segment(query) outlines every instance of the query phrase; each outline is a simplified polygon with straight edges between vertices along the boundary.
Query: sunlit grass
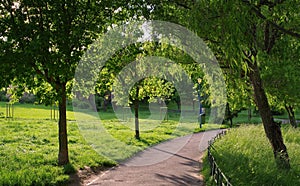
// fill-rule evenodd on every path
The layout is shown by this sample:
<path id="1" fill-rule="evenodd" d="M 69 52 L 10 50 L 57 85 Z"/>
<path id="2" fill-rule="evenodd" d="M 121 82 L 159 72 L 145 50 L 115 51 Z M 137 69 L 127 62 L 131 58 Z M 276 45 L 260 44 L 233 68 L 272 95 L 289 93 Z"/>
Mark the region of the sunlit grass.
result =
<path id="1" fill-rule="evenodd" d="M 51 106 L 40 105 L 32 104 L 27 104 L 15 103 L 14 105 L 13 103 L 13 108 L 14 118 L 17 119 L 43 119 L 50 120 L 51 118 L 51 109 L 52 111 L 52 119 L 58 119 L 58 107 L 56 106 L 51 107 Z M 4 102 L 0 102 L 0 113 L 3 113 L 3 116 L 6 116 L 6 103 Z M 70 120 L 74 120 L 74 115 L 72 111 L 71 112 L 71 108 L 69 105 L 67 112 L 67 119 Z"/>
<path id="2" fill-rule="evenodd" d="M 221 125 L 206 124 L 200 129 L 198 124 L 192 116 L 185 116 L 184 120 L 179 122 L 180 113 L 169 113 L 168 120 L 163 120 L 159 113 L 152 115 L 146 110 L 141 110 L 140 115 L 140 140 L 134 138 L 134 118 L 117 118 L 113 111 L 103 112 L 102 110 L 98 113 L 92 112 L 88 110 L 80 110 L 80 112 L 73 112 L 73 108 L 69 107 L 67 112 L 68 116 L 68 136 L 70 164 L 64 167 L 57 166 L 58 148 L 58 128 L 57 120 L 50 120 L 50 107 L 41 105 L 21 104 L 14 104 L 14 120 L 8 119 L 0 118 L 0 185 L 65 185 L 69 179 L 69 174 L 74 172 L 87 166 L 98 168 L 115 165 L 118 161 L 122 161 L 130 157 L 139 151 L 148 147 L 166 140 L 185 135 L 210 129 L 218 129 Z M 0 103 L 0 112 L 6 113 L 5 103 Z"/>
<path id="3" fill-rule="evenodd" d="M 289 171 L 278 170 L 275 162 L 270 144 L 265 136 L 263 128 L 261 125 L 257 126 L 253 125 L 240 126 L 242 127 L 232 129 L 222 138 L 217 140 L 212 151 L 213 154 L 222 171 L 230 178 L 233 185 L 300 185 L 300 130 L 291 128 L 288 126 L 283 126 L 283 134 L 290 158 L 290 161 L 292 169 Z M 207 162 L 207 157 L 204 160 L 205 163 L 203 172 L 209 181 L 209 166 Z"/>
<path id="4" fill-rule="evenodd" d="M 62 184 L 67 182 L 69 178 L 68 173 L 73 172 L 85 166 L 95 167 L 104 166 L 110 166 L 115 163 L 99 155 L 87 144 L 79 133 L 77 125 L 74 123 L 69 123 L 68 132 L 69 130 L 69 148 L 71 165 L 65 168 L 57 166 L 58 140 L 57 135 L 57 124 L 55 121 L 39 120 L 23 120 L 7 121 L 1 118 L 0 133 L 0 185 L 28 185 L 41 184 L 45 185 Z"/>

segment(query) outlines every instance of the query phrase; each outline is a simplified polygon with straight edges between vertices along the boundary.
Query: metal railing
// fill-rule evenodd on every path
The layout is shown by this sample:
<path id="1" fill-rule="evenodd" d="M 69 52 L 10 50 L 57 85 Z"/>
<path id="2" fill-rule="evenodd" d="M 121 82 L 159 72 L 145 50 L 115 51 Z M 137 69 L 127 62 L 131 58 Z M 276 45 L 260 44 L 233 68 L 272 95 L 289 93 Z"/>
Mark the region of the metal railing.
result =
<path id="1" fill-rule="evenodd" d="M 217 163 L 214 157 L 211 152 L 211 149 L 215 149 L 213 147 L 213 142 L 214 144 L 215 140 L 226 134 L 226 131 L 222 131 L 222 132 L 218 134 L 218 135 L 208 142 L 209 143 L 208 150 L 208 160 L 210 165 L 211 171 L 210 173 L 217 186 L 232 186 L 231 182 L 230 184 L 230 179 L 226 177 L 224 173 L 222 172 Z"/>

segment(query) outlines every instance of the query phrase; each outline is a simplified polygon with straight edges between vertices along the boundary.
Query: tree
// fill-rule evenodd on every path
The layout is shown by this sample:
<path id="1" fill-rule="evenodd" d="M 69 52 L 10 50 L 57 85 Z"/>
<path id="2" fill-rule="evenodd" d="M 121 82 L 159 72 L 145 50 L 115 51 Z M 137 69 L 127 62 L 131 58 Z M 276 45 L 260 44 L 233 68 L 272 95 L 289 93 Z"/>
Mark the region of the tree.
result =
<path id="1" fill-rule="evenodd" d="M 29 88 L 34 86 L 36 79 L 49 83 L 52 87 L 55 93 L 55 98 L 59 104 L 59 120 L 58 124 L 59 142 L 58 165 L 64 165 L 69 163 L 66 112 L 66 105 L 67 93 L 71 90 L 67 89 L 67 83 L 72 81 L 74 77 L 74 73 L 81 56 L 89 44 L 96 38 L 98 34 L 105 31 L 105 27 L 124 19 L 129 15 L 131 6 L 121 1 L 106 1 L 72 0 L 42 1 L 36 0 L 30 1 L 24 0 L 16 1 L 6 0 L 0 2 L 1 23 L 0 38 L 1 44 L 1 49 L 5 49 L 0 53 L 1 66 L 10 67 L 12 70 L 8 72 L 9 79 L 14 79 L 19 83 L 25 83 Z M 124 7 L 117 11 L 118 7 Z"/>
<path id="2" fill-rule="evenodd" d="M 131 103 L 132 103 L 134 108 L 135 128 L 135 137 L 136 139 L 140 139 L 139 125 L 139 104 L 143 99 L 148 98 L 148 102 L 154 102 L 158 100 L 155 98 L 158 98 L 163 101 L 164 101 L 173 94 L 174 90 L 174 86 L 169 82 L 165 82 L 165 80 L 154 77 L 148 77 L 143 80 L 143 81 L 136 83 L 132 90 L 129 94 L 130 94 L 130 98 L 129 99 Z"/>
<path id="3" fill-rule="evenodd" d="M 134 109 L 135 127 L 135 138 L 140 140 L 139 123 L 139 103 L 146 98 L 148 99 L 148 102 L 155 102 L 158 98 L 163 101 L 167 100 L 169 98 L 174 94 L 175 90 L 174 86 L 171 84 L 175 82 L 165 81 L 171 79 L 169 73 L 172 69 L 176 72 L 178 68 L 174 68 L 172 62 L 169 66 L 166 59 L 157 57 L 144 58 L 140 55 L 138 55 L 137 60 L 125 66 L 121 72 L 117 75 L 112 89 L 113 91 L 114 100 L 118 106 L 124 107 L 132 104 Z"/>
<path id="4" fill-rule="evenodd" d="M 245 1 L 232 1 L 231 3 L 222 1 L 199 1 L 198 6 L 196 5 L 192 14 L 197 21 L 192 21 L 193 27 L 201 36 L 208 37 L 208 41 L 211 45 L 215 45 L 214 49 L 219 48 L 225 56 L 223 61 L 232 69 L 236 68 L 248 76 L 253 88 L 255 102 L 259 110 L 263 123 L 266 134 L 271 144 L 278 167 L 289 169 L 289 159 L 286 147 L 283 142 L 280 126 L 274 121 L 261 77 L 261 65 L 264 61 L 260 58 L 263 55 L 270 55 L 278 38 L 291 36 L 299 39 L 299 26 L 292 30 L 290 25 L 300 25 L 295 18 L 300 14 L 291 2 L 283 1 Z M 272 61 L 268 62 L 272 65 Z M 206 25 L 202 27 L 198 26 Z"/>
<path id="5" fill-rule="evenodd" d="M 171 97 L 177 93 L 177 96 L 179 96 L 174 87 L 165 74 L 169 74 L 169 78 L 172 76 L 176 76 L 178 82 L 180 78 L 187 78 L 180 75 L 179 69 L 184 70 L 190 75 L 195 75 L 195 64 L 193 64 L 193 60 L 180 50 L 163 42 L 147 42 L 143 43 L 137 43 L 133 45 L 130 45 L 118 51 L 106 62 L 104 67 L 100 71 L 98 80 L 96 84 L 96 88 L 95 93 L 101 93 L 108 90 L 113 92 L 114 101 L 117 103 L 116 108 L 133 105 L 135 117 L 135 124 L 136 138 L 139 138 L 139 125 L 138 114 L 139 102 L 146 99 L 150 102 L 157 101 L 156 97 L 163 101 L 166 101 L 172 99 Z M 161 60 L 166 61 L 164 65 L 156 66 L 149 63 L 146 64 L 147 69 L 144 67 L 138 67 L 139 63 L 137 62 L 147 60 L 146 56 L 162 56 L 173 60 L 171 61 L 167 61 L 163 58 L 159 59 L 153 58 L 153 60 Z M 166 70 L 167 72 L 161 70 L 165 68 L 158 68 L 173 63 L 172 61 L 177 62 L 180 66 Z M 132 85 L 131 89 L 123 88 L 129 85 Z M 113 90 L 113 85 L 116 78 L 115 88 Z M 136 80 L 136 84 L 132 84 L 132 80 Z M 180 79 L 184 82 L 187 80 Z M 152 72 L 152 75 L 147 73 Z M 139 80 L 138 77 L 142 77 Z"/>
<path id="6" fill-rule="evenodd" d="M 272 61 L 271 65 L 268 63 L 262 64 L 262 77 L 272 106 L 278 109 L 286 109 L 289 117 L 290 122 L 293 127 L 297 127 L 294 110 L 299 106 L 299 98 L 298 93 L 300 89 L 299 75 L 300 65 L 299 67 L 300 51 L 300 46 L 298 40 L 294 38 L 288 37 L 281 37 L 276 43 L 274 47 L 274 51 L 268 56 L 262 56 L 265 58 L 264 61 Z"/>
<path id="7" fill-rule="evenodd" d="M 166 3 L 168 1 L 152 1 L 156 6 L 158 11 L 158 15 L 174 15 L 174 11 L 170 13 L 164 11 L 161 7 L 177 7 L 178 12 L 188 12 L 184 15 L 174 16 L 176 21 L 184 24 L 196 31 L 208 44 L 215 52 L 222 66 L 228 67 L 233 70 L 237 69 L 238 73 L 247 75 L 252 85 L 254 99 L 261 115 L 266 135 L 270 141 L 278 167 L 290 169 L 289 159 L 286 147 L 283 142 L 280 126 L 274 121 L 261 77 L 261 64 L 265 61 L 260 57 L 263 55 L 270 55 L 274 48 L 274 45 L 280 37 L 289 37 L 300 38 L 299 18 L 299 7 L 295 6 L 295 1 L 277 1 L 257 0 L 251 1 L 247 0 L 239 1 L 235 0 L 229 1 L 215 0 L 207 1 L 203 0 L 197 1 L 183 1 L 172 0 L 171 5 Z M 272 65 L 272 60 L 268 62 Z"/>

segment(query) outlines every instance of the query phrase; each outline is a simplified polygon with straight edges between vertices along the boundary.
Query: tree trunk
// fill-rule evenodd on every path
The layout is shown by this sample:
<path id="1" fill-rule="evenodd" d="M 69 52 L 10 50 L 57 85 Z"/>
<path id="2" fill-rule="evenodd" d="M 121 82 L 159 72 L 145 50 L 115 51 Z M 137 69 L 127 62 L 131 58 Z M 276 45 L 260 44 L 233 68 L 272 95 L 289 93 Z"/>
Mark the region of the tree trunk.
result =
<path id="1" fill-rule="evenodd" d="M 182 111 L 181 110 L 181 104 L 180 100 L 176 100 L 177 108 L 178 112 Z"/>
<path id="2" fill-rule="evenodd" d="M 134 106 L 135 122 L 135 137 L 136 139 L 140 139 L 139 128 L 139 112 L 138 114 L 139 110 L 139 101 L 138 97 L 139 89 L 137 85 L 136 90 L 136 99 L 134 101 Z"/>
<path id="3" fill-rule="evenodd" d="M 59 100 L 59 120 L 58 124 L 59 132 L 59 144 L 58 163 L 60 165 L 65 165 L 69 163 L 68 148 L 67 129 L 66 110 L 66 84 L 61 84 L 59 92 L 61 93 L 61 97 Z"/>
<path id="4" fill-rule="evenodd" d="M 229 103 L 227 101 L 226 108 L 226 115 L 228 116 L 225 116 L 228 121 L 229 119 L 230 124 L 230 128 L 234 127 L 233 126 L 233 120 L 232 122 L 233 116 L 230 109 Z"/>
<path id="5" fill-rule="evenodd" d="M 255 101 L 259 110 L 259 112 L 261 116 L 264 128 L 266 135 L 269 140 L 271 144 L 276 162 L 278 167 L 281 168 L 286 169 L 290 169 L 289 157 L 288 154 L 287 149 L 283 141 L 280 125 L 274 121 L 265 91 L 264 92 L 263 86 L 258 67 L 256 62 L 252 63 L 247 62 L 250 67 L 249 76 L 253 86 L 254 92 Z"/>
<path id="6" fill-rule="evenodd" d="M 249 106 L 248 111 L 248 121 L 251 122 L 252 115 L 251 110 L 252 112 L 251 107 L 252 106 Z"/>
<path id="7" fill-rule="evenodd" d="M 295 114 L 292 106 L 288 105 L 285 105 L 285 107 L 288 113 L 289 121 L 290 119 L 290 124 L 295 128 L 297 128 L 297 123 L 295 118 Z"/>

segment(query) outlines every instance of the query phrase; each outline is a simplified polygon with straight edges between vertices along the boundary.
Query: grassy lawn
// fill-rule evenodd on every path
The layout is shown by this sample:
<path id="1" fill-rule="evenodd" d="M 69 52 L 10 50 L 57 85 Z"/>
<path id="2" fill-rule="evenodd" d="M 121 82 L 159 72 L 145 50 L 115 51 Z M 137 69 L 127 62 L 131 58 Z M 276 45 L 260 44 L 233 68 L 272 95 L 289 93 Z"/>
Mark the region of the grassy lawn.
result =
<path id="1" fill-rule="evenodd" d="M 141 109 L 139 116 L 140 141 L 134 138 L 135 125 L 133 115 L 125 120 L 122 120 L 122 115 L 119 119 L 111 112 L 106 113 L 100 112 L 101 122 L 97 118 L 98 116 L 85 110 L 85 113 L 81 112 L 75 112 L 77 120 L 81 133 L 90 145 L 98 152 L 113 160 L 118 162 L 130 157 L 137 152 L 142 150 L 148 147 L 166 140 L 190 134 L 194 132 L 199 132 L 207 130 L 223 128 L 227 127 L 226 125 L 206 124 L 200 129 L 198 122 L 192 119 L 193 115 L 185 115 L 183 121 L 179 122 L 180 113 L 169 113 L 168 120 L 161 120 L 159 112 L 155 117 L 155 114 L 150 115 L 149 111 L 145 109 Z"/>
<path id="2" fill-rule="evenodd" d="M 200 129 L 194 119 L 186 117 L 182 124 L 178 125 L 180 114 L 175 112 L 168 112 L 168 120 L 160 121 L 160 114 L 150 116 L 149 110 L 145 107 L 141 107 L 140 120 L 141 140 L 134 139 L 134 118 L 124 121 L 119 120 L 111 108 L 106 112 L 101 112 L 95 115 L 86 111 L 74 114 L 73 109 L 68 107 L 67 116 L 68 122 L 69 152 L 71 164 L 64 167 L 57 166 L 58 141 L 57 136 L 57 120 L 50 120 L 50 113 L 51 107 L 41 105 L 21 104 L 14 104 L 14 120 L 7 120 L 0 117 L 0 185 L 65 185 L 69 179 L 69 174 L 87 166 L 93 168 L 110 167 L 144 149 L 150 146 L 172 138 L 196 132 L 218 128 L 225 128 L 225 125 L 206 124 Z M 248 183 L 254 184 L 267 183 L 283 183 L 286 179 L 297 180 L 295 175 L 299 174 L 299 168 L 300 162 L 296 160 L 300 154 L 295 150 L 299 148 L 299 130 L 295 131 L 285 127 L 284 134 L 291 158 L 292 169 L 289 173 L 274 172 L 274 162 L 272 157 L 267 157 L 272 153 L 261 127 L 250 127 L 233 128 L 230 133 L 216 144 L 216 157 L 223 160 L 220 164 L 224 166 L 224 170 L 236 185 Z M 248 118 L 247 111 L 242 111 L 237 118 L 232 119 L 236 125 L 247 122 Z M 253 116 L 249 123 L 261 123 L 260 116 Z M 6 114 L 5 103 L 0 102 L 0 113 Z M 261 179 L 261 182 L 253 182 Z M 233 178 L 238 178 L 237 182 Z M 226 161 L 235 160 L 232 162 Z"/>
<path id="3" fill-rule="evenodd" d="M 244 110 L 239 113 L 238 112 L 238 117 L 233 118 L 233 124 L 238 125 L 247 123 L 250 124 L 258 124 L 262 123 L 262 122 L 261 118 L 259 114 L 253 114 L 252 112 L 252 116 L 249 121 L 248 114 L 248 110 Z M 281 115 L 274 115 L 274 118 L 277 119 L 287 119 L 288 121 L 288 115 L 285 110 L 285 112 Z M 296 120 L 300 120 L 300 114 L 299 110 L 296 110 L 295 112 L 295 116 Z M 251 111 L 253 112 L 253 108 Z"/>
<path id="4" fill-rule="evenodd" d="M 58 184 L 62 184 L 69 180 L 68 174 L 73 172 L 77 169 L 87 166 L 91 167 L 108 166 L 114 165 L 114 162 L 110 161 L 96 153 L 84 140 L 80 134 L 77 125 L 74 123 L 69 123 L 68 129 L 69 133 L 69 148 L 71 165 L 64 167 L 58 167 L 57 164 L 58 142 L 57 135 L 57 123 L 53 121 L 24 119 L 12 121 L 7 121 L 1 118 L 0 123 L 0 178 L 0 185 L 22 185 L 43 184 L 47 185 Z"/>
<path id="5" fill-rule="evenodd" d="M 50 120 L 51 118 L 51 107 L 49 106 L 40 105 L 28 104 L 24 104 L 16 103 L 13 105 L 14 111 L 14 118 L 18 119 L 35 119 L 44 120 L 42 119 Z M 74 120 L 74 114 L 73 114 L 71 106 L 68 106 L 67 117 L 68 120 Z M 3 113 L 3 116 L 7 115 L 6 114 L 6 103 L 4 102 L 0 102 L 0 113 Z M 58 109 L 56 106 L 55 111 L 55 115 L 57 119 L 58 113 Z M 54 106 L 52 112 L 52 116 L 54 119 Z"/>
<path id="6" fill-rule="evenodd" d="M 262 125 L 245 125 L 238 128 L 231 129 L 229 133 L 215 142 L 212 152 L 222 171 L 230 178 L 233 185 L 300 185 L 300 129 L 295 129 L 286 124 L 282 127 L 284 139 L 290 157 L 292 170 L 288 171 L 277 170 L 271 147 L 264 133 Z M 209 166 L 207 162 L 207 156 L 204 160 L 204 168 L 203 173 L 207 179 L 208 185 L 212 185 L 209 174 Z"/>
<path id="7" fill-rule="evenodd" d="M 136 141 L 132 127 L 132 121 L 120 121 L 110 109 L 108 112 L 100 112 L 101 123 L 92 115 L 88 113 L 76 113 L 77 119 L 70 106 L 67 111 L 68 127 L 68 133 L 70 164 L 64 167 L 57 166 L 58 141 L 57 126 L 57 121 L 50 119 L 50 107 L 40 105 L 22 104 L 14 104 L 14 120 L 8 120 L 0 117 L 0 185 L 64 185 L 68 182 L 70 173 L 73 173 L 88 166 L 94 168 L 109 167 L 114 165 L 119 161 L 123 160 L 131 156 L 137 152 L 147 147 L 175 137 L 185 135 L 192 132 L 197 132 L 221 127 L 218 125 L 206 124 L 200 130 L 197 123 L 184 123 L 178 127 L 179 113 L 169 113 L 169 121 L 160 121 L 149 118 L 150 114 L 147 110 L 141 110 L 141 139 Z M 6 113 L 5 107 L 5 103 L 0 103 L 0 112 Z M 85 123 L 79 125 L 78 117 Z"/>

